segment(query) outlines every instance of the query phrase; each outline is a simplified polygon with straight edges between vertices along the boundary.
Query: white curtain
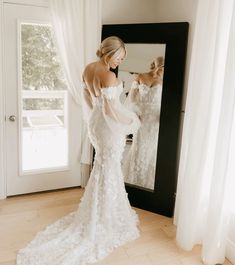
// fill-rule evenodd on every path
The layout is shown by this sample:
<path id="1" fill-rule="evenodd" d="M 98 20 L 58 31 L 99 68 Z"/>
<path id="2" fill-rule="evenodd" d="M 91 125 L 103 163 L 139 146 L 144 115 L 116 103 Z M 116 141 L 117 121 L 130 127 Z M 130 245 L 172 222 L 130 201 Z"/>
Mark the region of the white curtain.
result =
<path id="1" fill-rule="evenodd" d="M 82 73 L 86 64 L 97 59 L 96 56 L 96 51 L 99 46 L 101 38 L 101 8 L 102 0 L 50 0 L 49 5 L 51 13 L 56 42 L 68 85 L 68 89 L 72 95 L 74 100 L 81 106 Z M 85 124 L 83 122 L 82 129 L 81 163 L 81 186 L 85 186 L 89 177 L 91 160 L 92 158 L 92 148 L 87 136 L 87 132 Z"/>
<path id="2" fill-rule="evenodd" d="M 202 244 L 202 259 L 205 264 L 213 265 L 224 262 L 228 224 L 231 213 L 231 208 L 234 204 L 234 182 L 235 168 L 234 164 L 235 156 L 235 0 L 198 0 L 196 24 L 190 69 L 188 92 L 186 104 L 179 172 L 174 222 L 177 226 L 177 242 L 184 250 L 191 250 L 195 244 Z"/>

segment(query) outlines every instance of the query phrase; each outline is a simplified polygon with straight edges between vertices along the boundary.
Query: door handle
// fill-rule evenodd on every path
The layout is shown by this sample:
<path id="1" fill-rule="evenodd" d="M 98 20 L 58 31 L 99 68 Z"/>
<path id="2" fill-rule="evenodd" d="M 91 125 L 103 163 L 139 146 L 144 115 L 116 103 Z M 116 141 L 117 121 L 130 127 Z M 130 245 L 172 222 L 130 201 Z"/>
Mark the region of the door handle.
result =
<path id="1" fill-rule="evenodd" d="M 11 115 L 10 117 L 9 115 L 9 119 L 12 123 L 13 122 L 16 120 L 16 116 L 15 115 Z"/>

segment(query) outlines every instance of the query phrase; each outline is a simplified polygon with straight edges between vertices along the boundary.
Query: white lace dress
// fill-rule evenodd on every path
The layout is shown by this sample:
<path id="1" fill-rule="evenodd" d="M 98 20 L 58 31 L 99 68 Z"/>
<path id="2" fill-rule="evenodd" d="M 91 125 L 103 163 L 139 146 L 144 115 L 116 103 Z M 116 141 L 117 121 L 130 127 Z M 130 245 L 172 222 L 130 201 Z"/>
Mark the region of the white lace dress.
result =
<path id="1" fill-rule="evenodd" d="M 122 92 L 122 84 L 115 87 L 102 88 L 100 97 L 90 97 L 86 88 L 84 88 L 84 111 L 88 125 L 89 136 L 91 141 L 95 148 L 96 154 L 93 169 L 89 180 L 77 211 L 73 212 L 47 227 L 44 231 L 39 232 L 33 240 L 25 248 L 20 250 L 17 256 L 17 265 L 84 265 L 89 263 L 93 263 L 103 258 L 107 255 L 115 248 L 125 243 L 138 237 L 139 233 L 137 226 L 138 222 L 138 218 L 135 212 L 130 206 L 125 189 L 121 167 L 121 161 L 125 143 L 125 135 L 136 131 L 140 125 L 139 119 L 133 112 L 126 110 L 119 100 L 120 93 Z"/>
<path id="2" fill-rule="evenodd" d="M 138 113 L 141 121 L 141 126 L 137 132 L 133 136 L 131 147 L 122 161 L 123 165 L 122 167 L 125 178 L 125 182 L 150 189 L 154 189 L 155 175 L 157 153 L 158 139 L 160 115 L 161 103 L 162 85 L 158 84 L 152 87 L 150 87 L 144 84 L 140 84 L 135 80 L 132 85 L 131 90 L 125 103 L 126 106 Z"/>

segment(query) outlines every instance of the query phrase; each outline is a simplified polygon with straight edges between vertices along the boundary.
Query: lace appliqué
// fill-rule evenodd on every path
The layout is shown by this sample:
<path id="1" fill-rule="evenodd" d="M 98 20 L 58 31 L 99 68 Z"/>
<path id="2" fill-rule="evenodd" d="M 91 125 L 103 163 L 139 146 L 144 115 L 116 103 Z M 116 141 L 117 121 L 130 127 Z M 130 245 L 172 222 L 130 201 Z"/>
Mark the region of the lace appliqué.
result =
<path id="1" fill-rule="evenodd" d="M 135 101 L 132 103 L 135 108 L 138 112 L 141 122 L 141 126 L 137 132 L 133 136 L 133 140 L 129 151 L 123 161 L 123 169 L 125 177 L 125 182 L 133 184 L 150 189 L 154 189 L 155 174 L 157 153 L 158 139 L 160 117 L 162 85 L 157 85 L 153 87 L 149 87 L 143 84 L 139 84 L 135 80 L 133 87 L 139 91 L 139 94 L 135 97 Z"/>
<path id="2" fill-rule="evenodd" d="M 143 84 L 139 84 L 138 88 L 139 90 L 140 95 L 143 96 L 147 94 L 149 89 L 149 87 Z"/>
<path id="3" fill-rule="evenodd" d="M 17 265 L 83 265 L 96 262 L 108 255 L 113 249 L 139 237 L 138 222 L 138 218 L 135 212 L 130 206 L 125 189 L 123 175 L 121 168 L 121 161 L 125 143 L 125 135 L 122 130 L 117 130 L 113 129 L 111 134 L 111 124 L 107 124 L 102 108 L 97 105 L 93 105 L 93 109 L 89 115 L 88 126 L 88 132 L 91 142 L 95 148 L 95 158 L 92 172 L 77 211 L 73 212 L 50 225 L 43 231 L 38 233 L 32 242 L 19 252 L 17 258 Z M 117 87 L 112 89 L 102 90 L 109 97 L 118 97 L 120 92 Z M 114 89 L 116 89 L 117 94 L 113 93 Z"/>

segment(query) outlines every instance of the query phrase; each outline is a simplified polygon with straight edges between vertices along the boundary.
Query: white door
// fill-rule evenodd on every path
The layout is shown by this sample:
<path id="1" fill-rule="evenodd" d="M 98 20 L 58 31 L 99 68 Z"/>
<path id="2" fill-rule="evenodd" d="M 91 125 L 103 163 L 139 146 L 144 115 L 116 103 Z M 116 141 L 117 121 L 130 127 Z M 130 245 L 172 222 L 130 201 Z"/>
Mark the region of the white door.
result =
<path id="1" fill-rule="evenodd" d="M 5 72 L 4 85 L 6 92 L 6 142 L 7 196 L 75 186 L 81 185 L 80 172 L 79 153 L 81 142 L 81 112 L 67 91 L 63 75 L 57 57 L 53 41 L 53 37 L 48 8 L 32 6 L 4 3 L 4 60 Z"/>

